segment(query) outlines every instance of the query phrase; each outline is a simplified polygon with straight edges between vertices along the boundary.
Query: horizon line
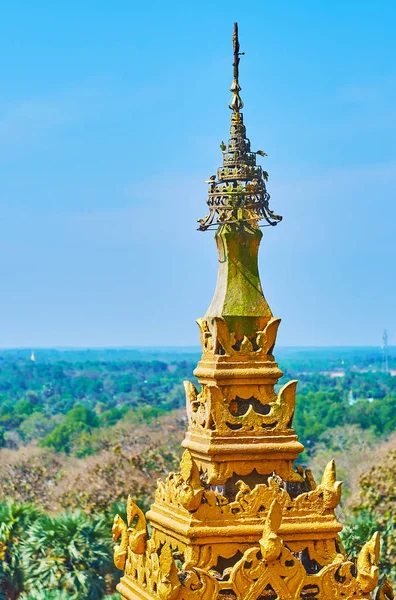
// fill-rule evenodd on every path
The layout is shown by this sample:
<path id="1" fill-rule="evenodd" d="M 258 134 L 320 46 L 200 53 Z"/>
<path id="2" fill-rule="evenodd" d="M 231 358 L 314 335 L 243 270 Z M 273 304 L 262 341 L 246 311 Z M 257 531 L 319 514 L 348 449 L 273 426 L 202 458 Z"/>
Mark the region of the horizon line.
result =
<path id="1" fill-rule="evenodd" d="M 0 346 L 0 352 L 12 350 L 31 351 L 43 350 L 72 351 L 91 350 L 95 351 L 102 350 L 179 350 L 202 351 L 199 345 L 163 345 L 117 346 L 90 346 L 86 345 L 78 346 L 43 346 L 27 345 L 25 346 Z M 364 345 L 360 344 L 354 345 L 276 345 L 277 349 L 351 349 L 355 348 L 366 349 L 383 349 L 381 345 Z M 396 345 L 389 345 L 387 349 L 396 348 Z"/>

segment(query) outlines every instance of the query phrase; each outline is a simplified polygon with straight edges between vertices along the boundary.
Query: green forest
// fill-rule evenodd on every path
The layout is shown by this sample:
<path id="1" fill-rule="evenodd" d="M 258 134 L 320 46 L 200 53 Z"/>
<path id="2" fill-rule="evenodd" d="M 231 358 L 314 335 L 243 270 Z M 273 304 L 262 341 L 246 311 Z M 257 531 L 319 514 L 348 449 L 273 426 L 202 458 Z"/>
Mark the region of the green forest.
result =
<path id="1" fill-rule="evenodd" d="M 111 525 L 115 512 L 123 513 L 127 496 L 130 492 L 144 510 L 149 508 L 157 479 L 176 467 L 181 454 L 180 445 L 186 425 L 183 380 L 188 379 L 196 383 L 192 374 L 199 356 L 198 350 L 137 349 L 103 350 L 37 350 L 34 361 L 26 350 L 2 351 L 0 358 L 0 599 L 43 600 L 68 598 L 83 599 L 118 598 L 115 589 L 120 574 L 112 563 Z M 306 449 L 299 460 L 319 478 L 327 461 L 334 456 L 338 469 L 338 478 L 344 480 L 340 518 L 344 522 L 343 541 L 348 553 L 355 554 L 373 531 L 379 529 L 387 537 L 381 551 L 382 567 L 394 578 L 396 539 L 391 511 L 396 495 L 393 484 L 396 473 L 396 349 L 390 349 L 388 373 L 384 371 L 380 349 L 280 349 L 276 356 L 284 374 L 279 386 L 293 378 L 299 379 L 294 427 Z"/>

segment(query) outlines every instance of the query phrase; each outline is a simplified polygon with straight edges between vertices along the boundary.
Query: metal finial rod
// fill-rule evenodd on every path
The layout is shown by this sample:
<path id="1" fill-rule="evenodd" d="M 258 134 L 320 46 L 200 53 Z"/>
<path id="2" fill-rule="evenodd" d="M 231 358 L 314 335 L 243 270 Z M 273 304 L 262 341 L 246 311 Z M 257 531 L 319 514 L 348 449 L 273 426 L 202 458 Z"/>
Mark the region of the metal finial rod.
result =
<path id="1" fill-rule="evenodd" d="M 240 53 L 240 47 L 238 35 L 238 24 L 234 22 L 233 39 L 233 52 L 234 56 L 233 69 L 233 80 L 230 91 L 232 92 L 232 96 L 231 101 L 229 107 L 236 113 L 243 108 L 243 103 L 240 97 L 239 93 L 241 89 L 239 82 L 239 68 L 240 56 L 245 53 Z"/>
<path id="2" fill-rule="evenodd" d="M 236 21 L 234 24 L 233 38 L 234 60 L 233 67 L 234 69 L 233 74 L 234 78 L 238 81 L 239 75 L 239 64 L 240 60 L 239 55 L 240 47 L 238 35 L 238 24 Z"/>

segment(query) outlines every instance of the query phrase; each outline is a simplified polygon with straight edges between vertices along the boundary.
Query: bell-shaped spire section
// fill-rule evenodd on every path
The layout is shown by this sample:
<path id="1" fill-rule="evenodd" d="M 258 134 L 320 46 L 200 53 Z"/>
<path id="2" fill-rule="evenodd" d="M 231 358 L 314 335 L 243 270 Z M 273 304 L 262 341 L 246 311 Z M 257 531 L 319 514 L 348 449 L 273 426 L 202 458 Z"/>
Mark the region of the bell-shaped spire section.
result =
<path id="1" fill-rule="evenodd" d="M 241 111 L 244 105 L 240 96 L 241 88 L 239 82 L 239 64 L 241 55 L 238 34 L 238 26 L 235 22 L 233 36 L 234 61 L 233 66 L 233 80 L 230 90 L 232 95 L 229 107 L 232 111 L 231 118 L 230 138 L 227 146 L 223 141 L 220 146 L 223 153 L 223 166 L 219 168 L 216 175 L 212 175 L 207 182 L 209 186 L 209 195 L 207 203 L 209 207 L 209 214 L 199 221 L 199 230 L 204 230 L 224 224 L 234 224 L 242 222 L 257 224 L 259 220 L 265 219 L 268 225 L 275 225 L 283 219 L 271 211 L 269 205 L 270 196 L 266 188 L 268 173 L 255 163 L 257 155 L 264 157 L 268 155 L 261 150 L 251 152 L 250 141 L 246 136 L 246 129 L 243 123 L 243 115 Z"/>

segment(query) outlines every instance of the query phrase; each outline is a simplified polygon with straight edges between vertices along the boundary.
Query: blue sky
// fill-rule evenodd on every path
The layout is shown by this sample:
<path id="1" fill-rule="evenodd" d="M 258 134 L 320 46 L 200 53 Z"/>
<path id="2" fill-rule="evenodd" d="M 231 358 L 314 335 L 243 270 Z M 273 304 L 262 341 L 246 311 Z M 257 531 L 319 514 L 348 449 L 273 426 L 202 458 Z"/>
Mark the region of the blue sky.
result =
<path id="1" fill-rule="evenodd" d="M 233 21 L 239 20 L 241 49 L 247 53 L 240 62 L 245 121 L 253 147 L 265 150 L 273 210 L 285 216 L 278 228 L 265 229 L 260 259 L 263 289 L 275 315 L 283 318 L 278 340 L 281 345 L 380 345 L 383 328 L 388 327 L 390 343 L 396 344 L 396 40 L 396 6 L 393 1 L 267 2 L 202 1 L 198 2 L 69 1 L 59 2 L 3 1 L 0 10 L 0 276 L 0 346 L 196 345 L 199 339 L 195 319 L 204 314 L 214 290 L 217 265 L 212 233 L 196 232 L 196 219 L 205 215 L 206 180 L 221 163 L 220 142 L 228 137 L 232 54 L 231 41 Z"/>

